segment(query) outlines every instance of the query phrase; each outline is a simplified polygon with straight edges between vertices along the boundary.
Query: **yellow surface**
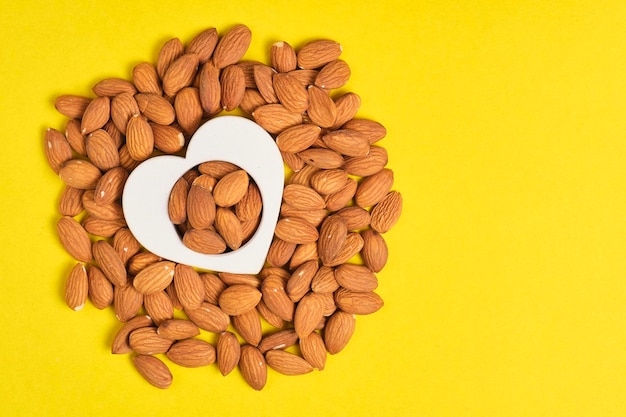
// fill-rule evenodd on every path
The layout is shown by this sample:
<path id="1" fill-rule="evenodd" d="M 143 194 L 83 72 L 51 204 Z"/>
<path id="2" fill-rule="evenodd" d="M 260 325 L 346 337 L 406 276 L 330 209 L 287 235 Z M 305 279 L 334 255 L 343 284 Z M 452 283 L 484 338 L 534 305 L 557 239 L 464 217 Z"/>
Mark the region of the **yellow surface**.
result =
<path id="1" fill-rule="evenodd" d="M 2 194 L 0 286 L 3 346 L 0 356 L 0 416 L 401 416 L 556 417 L 625 416 L 626 408 L 626 4 L 621 1 L 326 1 L 106 1 L 5 1 L 0 10 L 0 98 L 2 141 L 0 180 Z M 344 352 L 329 358 L 326 371 L 291 378 L 270 372 L 267 387 L 260 393 L 247 387 L 237 372 L 223 379 L 215 369 L 173 369 L 175 384 L 166 392 L 151 387 L 136 374 L 127 356 L 111 356 L 109 346 L 117 324 L 111 311 L 102 312 L 90 306 L 75 314 L 62 303 L 63 281 L 72 264 L 55 237 L 56 203 L 63 184 L 47 167 L 41 141 L 46 127 L 63 128 L 64 118 L 53 109 L 53 98 L 62 93 L 88 94 L 95 81 L 110 76 L 128 77 L 136 62 L 155 59 L 160 44 L 175 35 L 186 41 L 205 27 L 226 28 L 242 21 L 254 31 L 248 57 L 267 61 L 269 44 L 281 39 L 300 47 L 307 39 L 326 37 L 341 41 L 353 75 L 348 87 L 364 99 L 360 115 L 381 121 L 390 132 L 384 142 L 405 202 L 403 218 L 387 236 L 391 255 L 388 267 L 378 275 L 385 307 L 375 315 L 359 317 L 355 336 Z"/>

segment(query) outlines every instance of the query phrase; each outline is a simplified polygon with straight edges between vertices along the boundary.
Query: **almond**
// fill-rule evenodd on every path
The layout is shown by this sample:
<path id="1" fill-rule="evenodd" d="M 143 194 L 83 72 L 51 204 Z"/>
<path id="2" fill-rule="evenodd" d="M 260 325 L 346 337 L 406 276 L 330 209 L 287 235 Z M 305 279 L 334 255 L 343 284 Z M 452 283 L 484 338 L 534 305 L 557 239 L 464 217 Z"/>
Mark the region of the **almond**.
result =
<path id="1" fill-rule="evenodd" d="M 136 168 L 142 161 L 137 161 L 132 158 L 129 152 L 126 143 L 120 147 L 119 151 L 120 161 L 120 166 L 124 167 L 129 172 Z"/>
<path id="2" fill-rule="evenodd" d="M 124 219 L 107 220 L 101 219 L 94 217 L 88 216 L 83 219 L 82 224 L 85 230 L 89 233 L 96 236 L 105 237 L 112 237 L 120 228 L 128 227 Z"/>
<path id="3" fill-rule="evenodd" d="M 148 158 L 152 154 L 154 147 L 154 137 L 151 128 L 146 119 L 139 115 L 134 115 L 129 121 L 127 126 L 126 143 L 129 154 L 135 161 L 142 161 Z"/>
<path id="4" fill-rule="evenodd" d="M 81 133 L 85 135 L 92 132 L 97 129 L 102 128 L 109 119 L 110 115 L 110 98 L 106 96 L 102 96 L 91 100 L 87 107 L 85 109 L 81 121 Z"/>
<path id="5" fill-rule="evenodd" d="M 135 114 L 139 114 L 139 108 L 133 94 L 127 92 L 116 95 L 111 102 L 111 119 L 116 127 L 121 133 L 125 134 L 127 125 L 130 118 Z"/>
<path id="6" fill-rule="evenodd" d="M 335 291 L 340 287 L 336 280 L 334 274 L 334 268 L 324 265 L 318 269 L 318 270 L 312 280 L 311 287 L 314 292 L 321 293 L 331 293 Z"/>
<path id="7" fill-rule="evenodd" d="M 305 360 L 303 358 L 292 353 L 280 350 L 270 350 L 265 353 L 265 357 L 268 365 L 273 369 L 278 372 L 285 375 L 301 375 L 313 371 L 313 367 Z"/>
<path id="8" fill-rule="evenodd" d="M 225 313 L 234 316 L 239 315 L 253 309 L 258 303 L 261 298 L 261 292 L 252 286 L 240 284 L 230 286 L 223 291 L 222 292 L 219 297 L 219 306 Z"/>
<path id="9" fill-rule="evenodd" d="M 255 60 L 243 60 L 234 65 L 236 65 L 241 68 L 244 74 L 245 84 L 247 90 L 254 91 L 257 87 L 256 82 L 254 78 L 254 67 L 257 65 L 265 65 L 260 62 Z"/>
<path id="10" fill-rule="evenodd" d="M 361 99 L 357 94 L 352 92 L 347 93 L 342 95 L 335 100 L 336 114 L 336 118 L 335 123 L 331 128 L 336 129 L 343 125 L 347 122 L 355 117 L 361 105 Z M 345 126 L 349 129 L 351 127 Z M 353 130 L 359 130 L 358 128 Z"/>
<path id="11" fill-rule="evenodd" d="M 384 303 L 381 297 L 373 291 L 362 292 L 354 291 L 345 288 L 341 288 L 335 292 L 335 302 L 338 308 L 347 313 L 354 314 L 364 315 L 373 313 L 377 311 L 382 307 Z"/>
<path id="12" fill-rule="evenodd" d="M 245 113 L 252 114 L 257 108 L 266 104 L 267 103 L 258 90 L 250 88 L 246 88 L 239 106 Z"/>
<path id="13" fill-rule="evenodd" d="M 276 237 L 274 237 L 267 254 L 267 262 L 271 265 L 275 267 L 281 267 L 288 263 L 296 248 L 296 244 L 292 243 L 288 243 Z"/>
<path id="14" fill-rule="evenodd" d="M 279 134 L 276 139 L 276 144 L 280 150 L 284 152 L 295 153 L 308 149 L 320 136 L 321 128 L 311 124 L 302 124 L 286 129 Z"/>
<path id="15" fill-rule="evenodd" d="M 311 225 L 315 227 L 318 227 L 324 219 L 326 217 L 327 213 L 325 209 L 313 209 L 305 210 L 297 209 L 287 204 L 282 204 L 280 214 L 284 217 L 289 217 L 298 218 L 304 220 Z M 307 243 L 313 243 L 312 239 L 311 241 Z"/>
<path id="16" fill-rule="evenodd" d="M 120 131 L 115 125 L 111 119 L 106 122 L 102 129 L 107 132 L 112 139 L 117 149 L 121 147 L 124 142 L 124 140 Z"/>
<path id="17" fill-rule="evenodd" d="M 321 88 L 328 89 L 334 89 L 343 87 L 346 84 L 350 77 L 351 73 L 349 66 L 345 61 L 338 59 L 328 63 L 321 68 L 315 80 L 315 85 Z"/>
<path id="18" fill-rule="evenodd" d="M 52 128 L 47 128 L 45 135 L 45 151 L 48 162 L 53 171 L 58 174 L 61 167 L 68 161 L 72 159 L 72 150 L 65 136 L 58 131 Z"/>
<path id="19" fill-rule="evenodd" d="M 168 320 L 173 319 L 174 310 L 173 304 L 168 294 L 164 291 L 159 291 L 154 293 L 148 294 L 143 297 L 143 302 L 145 310 L 152 319 L 154 323 L 158 325 Z"/>
<path id="20" fill-rule="evenodd" d="M 297 245 L 296 249 L 292 256 L 288 267 L 292 270 L 299 268 L 303 264 L 309 261 L 313 260 L 317 261 L 319 257 L 317 249 L 317 242 L 311 242 L 313 243 Z"/>
<path id="21" fill-rule="evenodd" d="M 307 111 L 307 113 L 313 123 L 325 128 L 331 127 L 336 123 L 337 113 L 336 105 L 332 99 L 328 94 L 328 92 L 317 86 L 309 86 L 307 90 L 309 99 L 309 105 Z"/>
<path id="22" fill-rule="evenodd" d="M 275 275 L 271 275 L 264 279 L 261 286 L 262 298 L 265 304 L 273 313 L 277 315 L 283 320 L 292 322 L 295 309 L 294 304 L 288 296 L 285 290 L 285 283 L 281 278 Z"/>
<path id="23" fill-rule="evenodd" d="M 112 343 L 111 353 L 116 354 L 121 354 L 130 353 L 132 350 L 129 344 L 129 340 L 128 339 L 131 332 L 139 328 L 152 326 L 154 321 L 148 316 L 142 315 L 134 317 L 123 324 L 117 332 Z"/>
<path id="24" fill-rule="evenodd" d="M 175 184 L 170 193 L 168 201 L 168 212 L 170 220 L 174 224 L 182 224 L 186 222 L 187 218 L 187 202 L 189 190 L 189 184 L 184 178 L 180 178 Z"/>
<path id="25" fill-rule="evenodd" d="M 312 175 L 310 181 L 311 187 L 321 195 L 328 195 L 339 191 L 345 186 L 348 180 L 347 173 L 342 169 L 330 169 L 326 170 L 321 170 Z"/>
<path id="26" fill-rule="evenodd" d="M 162 125 L 155 123 L 150 123 L 153 132 L 154 142 L 154 146 L 165 153 L 171 154 L 176 153 L 184 148 L 186 140 L 183 132 L 174 126 L 168 125 Z"/>
<path id="27" fill-rule="evenodd" d="M 314 84 L 316 78 L 319 72 L 319 71 L 312 69 L 297 69 L 293 71 L 290 71 L 290 75 L 296 78 L 303 86 L 307 87 Z"/>
<path id="28" fill-rule="evenodd" d="M 216 352 L 214 346 L 205 341 L 197 339 L 186 339 L 174 343 L 167 352 L 166 355 L 170 360 L 178 365 L 191 368 L 207 366 L 215 362 L 216 358 Z"/>
<path id="29" fill-rule="evenodd" d="M 213 224 L 215 218 L 216 210 L 215 198 L 211 191 L 205 187 L 203 181 L 200 179 L 196 179 L 191 186 L 187 195 L 187 217 L 190 223 L 193 228 L 202 229 L 207 228 Z"/>
<path id="30" fill-rule="evenodd" d="M 356 180 L 352 178 L 348 178 L 344 186 L 338 190 L 326 196 L 325 201 L 327 209 L 332 212 L 337 211 L 349 205 L 355 195 L 357 190 L 358 184 Z"/>
<path id="31" fill-rule="evenodd" d="M 106 205 L 96 204 L 94 197 L 94 190 L 87 190 L 83 193 L 82 202 L 83 207 L 90 217 L 92 217 L 104 220 L 119 220 L 124 218 L 124 216 L 121 204 L 117 201 Z"/>
<path id="32" fill-rule="evenodd" d="M 102 175 L 100 170 L 90 162 L 84 160 L 72 159 L 64 163 L 59 170 L 59 176 L 66 184 L 79 189 L 93 189 Z"/>
<path id="33" fill-rule="evenodd" d="M 323 136 L 322 139 L 329 148 L 334 150 L 343 155 L 355 157 L 363 157 L 367 156 L 370 150 L 370 146 L 367 138 L 357 131 L 349 129 L 340 129 L 338 130 L 332 131 Z"/>
<path id="34" fill-rule="evenodd" d="M 176 288 L 173 281 L 166 287 L 165 291 L 168 295 L 169 296 L 173 306 L 176 309 L 180 310 L 184 309 L 178 298 Z"/>
<path id="35" fill-rule="evenodd" d="M 386 166 L 388 159 L 387 151 L 383 148 L 379 146 L 371 146 L 368 154 L 364 156 L 351 157 L 346 159 L 344 168 L 349 175 L 365 177 L 373 175 L 381 171 Z"/>
<path id="36" fill-rule="evenodd" d="M 150 93 L 141 93 L 134 96 L 140 112 L 149 120 L 160 125 L 168 125 L 175 121 L 176 116 L 176 112 L 172 104 L 166 99 L 158 94 Z"/>
<path id="37" fill-rule="evenodd" d="M 287 42 L 279 41 L 273 44 L 270 49 L 270 60 L 274 69 L 279 72 L 288 72 L 296 69 L 297 65 L 297 59 L 295 50 Z"/>
<path id="38" fill-rule="evenodd" d="M 141 62 L 134 67 L 132 74 L 133 83 L 138 91 L 141 93 L 147 93 L 162 94 L 162 91 L 159 76 L 155 67 L 151 62 Z"/>
<path id="39" fill-rule="evenodd" d="M 83 116 L 85 110 L 88 106 L 92 99 L 83 96 L 67 94 L 68 95 L 62 95 L 56 98 L 54 104 L 57 111 L 63 115 L 71 119 L 81 119 Z"/>
<path id="40" fill-rule="evenodd" d="M 393 226 L 398 221 L 402 211 L 402 197 L 400 193 L 396 191 L 391 191 L 383 199 L 372 208 L 371 215 L 371 227 L 379 233 L 384 233 L 390 230 Z"/>
<path id="41" fill-rule="evenodd" d="M 221 207 L 229 207 L 234 205 L 241 200 L 248 190 L 249 180 L 247 172 L 241 169 L 227 174 L 217 182 L 213 191 L 213 196 L 217 205 Z"/>
<path id="42" fill-rule="evenodd" d="M 173 98 L 175 94 L 183 88 L 192 84 L 198 68 L 199 62 L 199 58 L 197 54 L 193 53 L 185 53 L 170 64 L 167 69 L 162 79 L 162 85 L 164 93 Z"/>
<path id="43" fill-rule="evenodd" d="M 322 224 L 320 230 L 320 237 L 318 241 L 318 251 L 320 259 L 325 265 L 332 261 L 337 255 L 346 242 L 347 232 L 347 227 L 345 222 L 341 216 L 334 215 L 326 218 Z"/>
<path id="44" fill-rule="evenodd" d="M 200 334 L 199 328 L 191 321 L 180 319 L 169 319 L 162 322 L 157 329 L 157 333 L 162 337 L 173 340 L 181 340 L 190 338 Z"/>
<path id="45" fill-rule="evenodd" d="M 207 62 L 201 67 L 199 77 L 199 94 L 202 107 L 205 113 L 210 116 L 218 113 L 222 110 L 221 103 L 220 69 L 215 67 L 212 62 Z"/>
<path id="46" fill-rule="evenodd" d="M 350 207 L 345 207 L 337 212 L 337 215 L 341 216 L 345 220 L 346 224 L 348 230 L 359 230 L 369 226 L 370 222 L 370 213 L 366 210 L 360 207 L 356 206 L 348 206 Z"/>
<path id="47" fill-rule="evenodd" d="M 341 55 L 342 49 L 341 45 L 335 41 L 323 39 L 311 41 L 304 45 L 297 53 L 297 60 L 299 68 L 308 69 L 312 69 L 321 67 L 328 63 L 337 59 Z"/>
<path id="48" fill-rule="evenodd" d="M 237 65 L 230 65 L 225 68 L 222 71 L 220 79 L 221 87 L 221 105 L 224 110 L 231 111 L 237 108 L 240 104 L 243 98 L 246 88 L 244 71 Z"/>
<path id="49" fill-rule="evenodd" d="M 172 63 L 184 53 L 184 47 L 179 38 L 174 38 L 164 43 L 159 52 L 157 60 L 157 72 L 161 80 L 165 75 L 167 70 Z"/>
<path id="50" fill-rule="evenodd" d="M 85 138 L 81 132 L 80 121 L 75 119 L 68 119 L 65 128 L 65 135 L 69 144 L 75 152 L 82 156 L 86 156 L 85 142 Z"/>
<path id="51" fill-rule="evenodd" d="M 147 266 L 138 273 L 133 281 L 134 286 L 141 294 L 149 294 L 160 291 L 165 289 L 173 279 L 175 271 L 175 263 L 170 261 L 159 261 Z"/>
<path id="52" fill-rule="evenodd" d="M 342 311 L 336 311 L 327 319 L 324 331 L 324 340 L 327 351 L 331 354 L 336 354 L 343 350 L 351 338 L 355 330 L 356 320 L 353 314 Z"/>
<path id="53" fill-rule="evenodd" d="M 326 362 L 326 349 L 324 341 L 318 333 L 313 332 L 306 336 L 301 338 L 300 337 L 299 345 L 302 356 L 314 369 L 323 370 Z"/>
<path id="54" fill-rule="evenodd" d="M 224 68 L 229 65 L 237 63 L 245 54 L 250 44 L 252 35 L 250 29 L 246 26 L 242 24 L 238 24 L 229 30 L 218 42 L 213 54 L 212 61 L 217 68 Z"/>
<path id="55" fill-rule="evenodd" d="M 338 283 L 343 287 L 350 290 L 360 292 L 366 292 L 375 290 L 378 286 L 378 281 L 375 275 L 367 266 L 352 264 L 341 264 L 335 270 L 335 277 Z"/>
<path id="56" fill-rule="evenodd" d="M 192 309 L 199 308 L 202 304 L 204 300 L 204 285 L 198 273 L 190 266 L 182 264 L 177 264 L 175 268 L 174 279 L 174 283 L 179 301 L 185 309 Z"/>
<path id="57" fill-rule="evenodd" d="M 262 200 L 260 192 L 257 185 L 253 181 L 249 181 L 248 188 L 244 195 L 235 206 L 235 212 L 238 219 L 242 221 L 252 220 L 257 218 L 260 216 L 262 209 Z"/>
<path id="58" fill-rule="evenodd" d="M 221 236 L 220 236 L 214 231 L 207 229 L 188 229 L 183 236 L 183 243 L 189 248 L 197 252 L 208 254 L 216 254 L 223 253 L 226 249 L 226 244 Z"/>
<path id="59" fill-rule="evenodd" d="M 276 236 L 285 241 L 290 243 L 303 244 L 310 243 L 318 240 L 319 234 L 316 228 L 305 220 L 294 217 L 287 217 L 279 220 L 276 226 L 275 231 Z"/>
<path id="60" fill-rule="evenodd" d="M 333 150 L 321 148 L 311 148 L 298 153 L 305 163 L 311 166 L 321 169 L 333 169 L 342 167 L 344 164 L 344 160 L 341 154 Z"/>
<path id="61" fill-rule="evenodd" d="M 233 326 L 241 337 L 249 344 L 253 346 L 257 346 L 261 340 L 263 331 L 261 321 L 256 309 L 252 308 L 252 309 L 238 315 L 232 317 Z"/>
<path id="62" fill-rule="evenodd" d="M 284 324 L 283 319 L 271 310 L 267 306 L 262 298 L 256 309 L 263 319 L 272 326 L 278 328 L 282 328 Z"/>
<path id="63" fill-rule="evenodd" d="M 267 103 L 278 103 L 278 98 L 274 89 L 273 78 L 277 71 L 268 66 L 263 64 L 253 66 L 253 75 L 255 82 L 256 87 L 263 98 Z"/>
<path id="64" fill-rule="evenodd" d="M 231 372 L 237 365 L 239 361 L 241 352 L 241 347 L 237 338 L 233 333 L 226 331 L 220 334 L 218 340 L 216 348 L 217 352 L 217 361 L 220 372 L 224 377 Z"/>
<path id="65" fill-rule="evenodd" d="M 295 78 L 288 73 L 278 73 L 273 76 L 273 86 L 277 97 L 281 104 L 289 111 L 296 113 L 303 113 L 308 107 L 309 103 L 309 99 L 306 88 Z"/>
<path id="66" fill-rule="evenodd" d="M 268 104 L 257 108 L 252 115 L 257 123 L 270 133 L 277 134 L 290 127 L 298 125 L 302 123 L 302 115 L 299 113 L 295 113 L 288 110 L 281 104 Z"/>
<path id="67" fill-rule="evenodd" d="M 194 53 L 198 55 L 199 61 L 201 63 L 207 62 L 211 57 L 218 41 L 218 34 L 216 28 L 208 28 L 196 35 L 189 43 L 185 51 L 187 53 Z"/>
<path id="68" fill-rule="evenodd" d="M 126 286 L 128 283 L 127 273 L 121 258 L 118 253 L 107 241 L 99 240 L 93 244 L 93 255 L 94 259 L 104 274 L 114 285 L 121 286 Z"/>
<path id="69" fill-rule="evenodd" d="M 302 170 L 293 174 L 289 180 L 289 184 L 298 184 L 306 186 L 310 186 L 310 177 L 320 169 L 311 165 L 305 165 Z"/>
<path id="70" fill-rule="evenodd" d="M 159 359 L 153 356 L 147 355 L 138 355 L 133 358 L 133 364 L 142 377 L 152 385 L 161 389 L 167 389 L 171 384 L 173 379 L 172 375 L 167 366 Z"/>
<path id="71" fill-rule="evenodd" d="M 128 272 L 132 275 L 137 275 L 141 271 L 150 265 L 151 265 L 162 260 L 159 256 L 154 254 L 150 252 L 139 252 L 131 257 L 128 261 Z"/>
<path id="72" fill-rule="evenodd" d="M 141 246 L 132 233 L 128 228 L 123 228 L 118 230 L 113 237 L 113 246 L 122 260 L 124 264 L 132 257 L 140 251 Z"/>
<path id="73" fill-rule="evenodd" d="M 66 281 L 64 295 L 66 304 L 73 310 L 78 311 L 83 308 L 87 299 L 89 286 L 87 272 L 85 266 L 81 263 L 77 263 L 73 268 Z"/>
<path id="74" fill-rule="evenodd" d="M 215 226 L 216 230 L 222 237 L 229 248 L 233 250 L 237 249 L 242 245 L 243 237 L 243 230 L 240 221 L 234 212 L 227 208 L 218 207 L 215 219 Z"/>
<path id="75" fill-rule="evenodd" d="M 104 129 L 97 129 L 86 137 L 86 152 L 92 163 L 98 168 L 103 171 L 119 166 L 119 156 L 117 147 L 110 135 Z"/>
<path id="76" fill-rule="evenodd" d="M 306 336 L 312 332 L 323 317 L 324 309 L 324 301 L 318 293 L 310 292 L 299 301 L 295 310 L 294 319 L 294 327 L 297 334 L 301 338 Z"/>
<path id="77" fill-rule="evenodd" d="M 292 346 L 296 344 L 298 340 L 298 336 L 293 328 L 283 329 L 271 334 L 264 337 L 259 344 L 258 347 L 261 353 L 265 354 L 268 350 L 277 349 L 285 349 Z"/>
<path id="78" fill-rule="evenodd" d="M 212 177 L 216 179 L 221 179 L 226 175 L 241 169 L 238 166 L 232 163 L 224 161 L 208 161 L 200 164 L 198 167 L 199 173 L 205 174 Z"/>
<path id="79" fill-rule="evenodd" d="M 209 273 L 205 273 L 200 275 L 201 280 L 202 279 L 205 291 L 205 301 L 217 305 L 219 302 L 219 296 L 221 293 L 227 286 L 217 275 Z"/>
<path id="80" fill-rule="evenodd" d="M 173 341 L 162 337 L 158 335 L 156 327 L 141 327 L 131 332 L 129 336 L 129 345 L 136 353 L 150 355 L 164 353 L 172 346 Z"/>
<path id="81" fill-rule="evenodd" d="M 203 112 L 198 89 L 194 87 L 185 87 L 178 92 L 175 98 L 174 106 L 178 123 L 185 133 L 190 135 L 197 130 L 201 123 Z"/>
<path id="82" fill-rule="evenodd" d="M 243 377 L 249 385 L 257 391 L 263 389 L 267 380 L 267 368 L 265 358 L 256 347 L 249 345 L 245 345 L 241 347 L 240 354 L 239 367 Z"/>
<path id="83" fill-rule="evenodd" d="M 113 304 L 116 318 L 122 322 L 128 321 L 137 315 L 143 304 L 143 296 L 131 285 L 127 285 L 123 287 L 119 286 L 114 286 L 114 299 Z"/>
<path id="84" fill-rule="evenodd" d="M 348 129 L 355 130 L 359 132 L 368 139 L 369 143 L 372 144 L 378 142 L 386 136 L 386 129 L 383 125 L 378 122 L 368 119 L 351 119 L 344 124 L 342 128 Z"/>
<path id="85" fill-rule="evenodd" d="M 284 163 L 291 171 L 296 172 L 300 171 L 305 165 L 305 164 L 301 157 L 297 154 L 284 152 L 280 152 Z"/>
<path id="86" fill-rule="evenodd" d="M 190 320 L 193 322 L 199 327 L 210 332 L 219 333 L 225 331 L 230 323 L 230 317 L 216 305 L 205 302 L 198 309 L 189 309 L 185 311 Z"/>
<path id="87" fill-rule="evenodd" d="M 99 309 L 103 309 L 109 306 L 113 303 L 114 293 L 112 284 L 98 267 L 92 265 L 89 267 L 88 274 L 88 295 L 93 305 Z"/>
<path id="88" fill-rule="evenodd" d="M 386 168 L 369 177 L 364 178 L 359 185 L 356 192 L 355 199 L 357 205 L 364 208 L 374 206 L 386 196 L 390 191 L 394 181 L 394 175 L 392 170 Z"/>
<path id="89" fill-rule="evenodd" d="M 283 201 L 290 206 L 297 210 L 314 210 L 323 209 L 325 205 L 324 199 L 313 189 L 303 185 L 295 184 L 290 184 L 285 187 L 283 193 Z"/>
<path id="90" fill-rule="evenodd" d="M 298 302 L 310 291 L 312 280 L 318 269 L 318 260 L 311 260 L 304 263 L 294 270 L 286 285 L 286 292 L 293 302 Z"/>
<path id="91" fill-rule="evenodd" d="M 113 97 L 119 94 L 124 93 L 134 94 L 137 92 L 135 87 L 130 81 L 120 78 L 113 77 L 104 79 L 98 82 L 93 86 L 92 91 L 98 96 L 106 96 Z"/>
<path id="92" fill-rule="evenodd" d="M 353 232 L 347 235 L 345 243 L 335 257 L 331 261 L 327 262 L 326 266 L 337 266 L 344 263 L 348 262 L 350 260 L 360 252 L 363 246 L 363 240 L 359 233 Z"/>
<path id="93" fill-rule="evenodd" d="M 78 260 L 84 262 L 90 262 L 92 259 L 92 245 L 89 236 L 83 227 L 74 218 L 67 216 L 63 216 L 57 223 L 57 231 L 61 242 L 66 251 L 73 257 Z"/>
<path id="94" fill-rule="evenodd" d="M 228 286 L 233 285 L 239 285 L 239 284 L 251 286 L 255 288 L 259 288 L 261 283 L 260 277 L 254 274 L 240 274 L 221 272 L 219 274 L 220 279 Z"/>

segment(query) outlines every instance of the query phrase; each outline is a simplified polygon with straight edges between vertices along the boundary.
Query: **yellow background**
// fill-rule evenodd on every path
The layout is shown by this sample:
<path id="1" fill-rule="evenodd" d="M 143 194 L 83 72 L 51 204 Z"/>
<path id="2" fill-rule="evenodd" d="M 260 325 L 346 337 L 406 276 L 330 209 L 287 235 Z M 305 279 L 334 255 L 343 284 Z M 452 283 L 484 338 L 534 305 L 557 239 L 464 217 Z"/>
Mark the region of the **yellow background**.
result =
<path id="1" fill-rule="evenodd" d="M 2 310 L 0 369 L 0 415 L 13 416 L 434 416 L 625 417 L 626 411 L 626 4 L 622 1 L 330 1 L 67 1 L 6 1 L 0 6 L 1 216 L 0 306 Z M 55 235 L 56 205 L 63 184 L 46 165 L 42 140 L 45 127 L 63 128 L 64 118 L 55 112 L 52 100 L 61 93 L 88 94 L 94 82 L 109 76 L 129 77 L 135 63 L 155 59 L 160 44 L 175 35 L 186 41 L 205 27 L 227 28 L 241 21 L 254 31 L 248 57 L 267 61 L 270 43 L 282 39 L 298 47 L 311 38 L 324 37 L 341 41 L 353 74 L 347 88 L 362 96 L 361 116 L 377 119 L 389 129 L 384 144 L 405 202 L 402 219 L 387 236 L 390 263 L 379 275 L 379 292 L 387 303 L 379 313 L 358 318 L 356 333 L 346 350 L 328 359 L 327 370 L 293 378 L 270 372 L 267 387 L 260 393 L 247 387 L 237 372 L 223 379 L 216 370 L 173 367 L 174 385 L 166 392 L 151 387 L 136 374 L 127 356 L 111 356 L 108 348 L 117 323 L 111 311 L 102 312 L 91 306 L 74 313 L 63 304 L 62 284 L 72 262 Z"/>

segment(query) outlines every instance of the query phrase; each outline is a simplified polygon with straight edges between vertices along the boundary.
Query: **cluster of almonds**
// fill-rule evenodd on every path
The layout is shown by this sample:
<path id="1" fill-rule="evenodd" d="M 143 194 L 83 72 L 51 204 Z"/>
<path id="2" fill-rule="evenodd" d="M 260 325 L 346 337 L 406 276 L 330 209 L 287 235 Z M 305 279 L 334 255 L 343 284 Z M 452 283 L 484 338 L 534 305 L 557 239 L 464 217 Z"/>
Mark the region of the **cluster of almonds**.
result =
<path id="1" fill-rule="evenodd" d="M 192 368 L 216 363 L 224 376 L 238 366 L 246 382 L 259 391 L 266 383 L 267 365 L 282 374 L 297 375 L 324 368 L 327 353 L 336 354 L 346 346 L 355 329 L 355 314 L 370 314 L 382 308 L 383 300 L 376 294 L 377 276 L 387 261 L 387 247 L 382 235 L 396 223 L 402 210 L 402 195 L 392 190 L 393 172 L 386 168 L 387 152 L 376 143 L 387 134 L 383 126 L 371 120 L 355 118 L 361 99 L 351 91 L 334 98 L 330 91 L 346 84 L 351 70 L 340 58 L 341 45 L 331 40 L 314 40 L 296 51 L 284 41 L 271 46 L 271 66 L 255 61 L 241 60 L 250 45 L 251 31 L 239 24 L 220 37 L 214 27 L 203 31 L 185 46 L 177 37 L 163 44 L 155 65 L 146 61 L 133 67 L 132 81 L 119 78 L 104 79 L 93 87 L 95 98 L 72 95 L 59 96 L 54 105 L 68 119 L 64 135 L 51 127 L 46 133 L 46 154 L 50 165 L 66 184 L 59 203 L 58 235 L 63 246 L 77 261 L 66 282 L 65 301 L 74 310 L 82 309 L 88 297 L 99 310 L 112 306 L 122 324 L 111 346 L 114 354 L 134 352 L 133 362 L 143 377 L 156 387 L 169 388 L 173 378 L 166 363 L 154 355 L 165 354 L 173 363 Z M 120 199 L 128 175 L 141 161 L 159 154 L 180 154 L 199 124 L 221 112 L 238 109 L 248 114 L 274 137 L 290 173 L 284 191 L 282 208 L 265 266 L 258 275 L 207 272 L 166 260 L 142 248 L 126 226 Z M 239 248 L 255 232 L 263 206 L 258 188 L 243 169 L 223 161 L 210 161 L 195 167 L 178 180 L 170 195 L 169 214 L 187 246 L 202 253 L 218 253 Z M 198 338 L 202 330 L 216 334 L 216 344 Z"/>

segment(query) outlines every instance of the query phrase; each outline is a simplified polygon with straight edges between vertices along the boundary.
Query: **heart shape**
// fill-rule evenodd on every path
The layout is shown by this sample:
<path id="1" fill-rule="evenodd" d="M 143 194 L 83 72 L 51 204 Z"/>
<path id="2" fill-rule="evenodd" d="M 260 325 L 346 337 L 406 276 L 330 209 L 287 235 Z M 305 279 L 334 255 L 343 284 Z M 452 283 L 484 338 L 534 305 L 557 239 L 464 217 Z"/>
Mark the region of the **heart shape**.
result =
<path id="1" fill-rule="evenodd" d="M 284 184 L 284 170 L 282 157 L 273 139 L 268 132 L 251 120 L 237 116 L 223 116 L 209 120 L 196 131 L 190 140 L 185 157 L 166 155 L 151 158 L 143 162 L 133 170 L 125 185 L 122 200 L 123 210 L 128 227 L 139 242 L 149 251 L 165 259 L 212 271 L 252 274 L 256 274 L 262 269 L 272 240 L 280 209 Z M 212 160 L 231 162 L 248 172 L 259 188 L 263 205 L 261 219 L 256 232 L 245 245 L 234 251 L 215 255 L 195 252 L 183 244 L 168 214 L 168 202 L 170 193 L 175 183 L 185 172 L 203 162 Z"/>

